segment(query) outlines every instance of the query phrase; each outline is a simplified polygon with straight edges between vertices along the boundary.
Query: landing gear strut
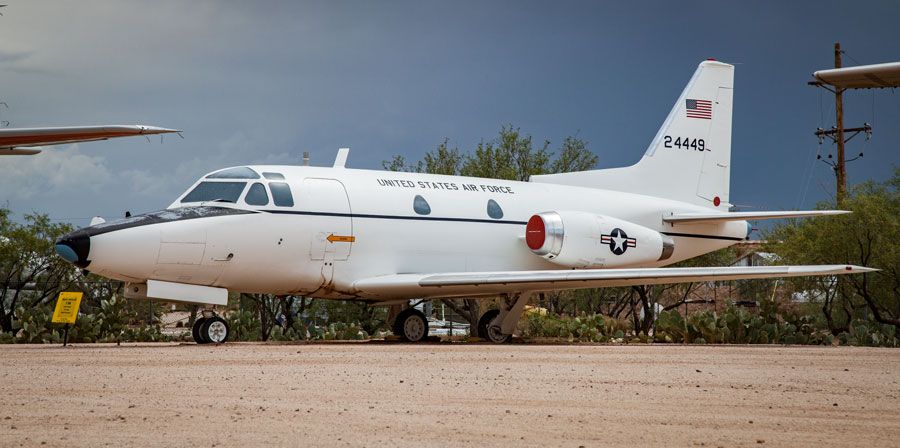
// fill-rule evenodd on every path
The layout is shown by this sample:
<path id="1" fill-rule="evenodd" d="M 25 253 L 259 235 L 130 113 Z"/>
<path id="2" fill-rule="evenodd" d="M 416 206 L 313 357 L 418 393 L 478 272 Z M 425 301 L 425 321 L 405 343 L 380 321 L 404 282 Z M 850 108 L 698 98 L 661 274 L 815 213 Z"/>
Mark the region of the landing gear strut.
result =
<path id="1" fill-rule="evenodd" d="M 409 342 L 418 342 L 424 339 L 428 336 L 428 322 L 424 313 L 414 308 L 407 308 L 399 313 L 395 319 L 392 328 L 393 333 L 398 336 Z"/>
<path id="2" fill-rule="evenodd" d="M 211 343 L 220 344 L 226 342 L 228 338 L 230 330 L 226 321 L 212 311 L 204 311 L 202 317 L 196 319 L 192 329 L 192 337 L 197 344 L 206 344 Z"/>
<path id="3" fill-rule="evenodd" d="M 501 308 L 487 311 L 480 318 L 478 324 L 478 336 L 483 339 L 496 343 L 506 343 L 511 341 L 513 332 L 524 310 L 524 307 L 532 293 L 528 292 L 508 294 L 501 302 Z"/>

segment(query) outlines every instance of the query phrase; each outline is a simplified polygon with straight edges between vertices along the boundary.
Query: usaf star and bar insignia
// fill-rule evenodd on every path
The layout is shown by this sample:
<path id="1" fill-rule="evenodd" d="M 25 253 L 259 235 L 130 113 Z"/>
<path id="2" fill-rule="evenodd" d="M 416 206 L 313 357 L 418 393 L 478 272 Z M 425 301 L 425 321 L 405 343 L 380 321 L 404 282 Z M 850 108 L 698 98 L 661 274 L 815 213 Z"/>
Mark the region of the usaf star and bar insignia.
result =
<path id="1" fill-rule="evenodd" d="M 607 244 L 612 252 L 616 255 L 623 255 L 629 247 L 636 247 L 636 238 L 629 238 L 625 232 L 618 228 L 614 228 L 610 234 L 601 234 L 601 244 Z"/>

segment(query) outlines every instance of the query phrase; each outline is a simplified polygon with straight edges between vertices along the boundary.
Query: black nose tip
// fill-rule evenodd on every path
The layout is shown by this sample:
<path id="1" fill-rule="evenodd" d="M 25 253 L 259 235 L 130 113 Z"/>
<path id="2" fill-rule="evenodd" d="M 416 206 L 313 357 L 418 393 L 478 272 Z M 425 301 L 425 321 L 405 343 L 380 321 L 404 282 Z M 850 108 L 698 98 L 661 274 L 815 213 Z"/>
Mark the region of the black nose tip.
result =
<path id="1" fill-rule="evenodd" d="M 58 255 L 80 268 L 85 269 L 90 263 L 88 257 L 90 250 L 90 235 L 82 230 L 78 230 L 64 236 L 57 240 L 55 248 Z"/>

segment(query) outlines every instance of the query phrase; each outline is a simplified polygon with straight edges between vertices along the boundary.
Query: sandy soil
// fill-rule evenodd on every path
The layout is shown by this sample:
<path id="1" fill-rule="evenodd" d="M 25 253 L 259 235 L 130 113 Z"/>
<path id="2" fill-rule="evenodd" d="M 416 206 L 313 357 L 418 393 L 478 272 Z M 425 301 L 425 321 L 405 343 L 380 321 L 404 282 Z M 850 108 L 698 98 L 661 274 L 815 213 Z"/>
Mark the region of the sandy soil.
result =
<path id="1" fill-rule="evenodd" d="M 161 344 L 120 346 L 82 345 L 76 347 L 0 345 L 0 446 L 304 446 L 676 446 L 900 446 L 900 349 L 721 346 L 662 346 L 418 345 L 362 343 L 295 345 L 232 344 L 215 346 Z"/>

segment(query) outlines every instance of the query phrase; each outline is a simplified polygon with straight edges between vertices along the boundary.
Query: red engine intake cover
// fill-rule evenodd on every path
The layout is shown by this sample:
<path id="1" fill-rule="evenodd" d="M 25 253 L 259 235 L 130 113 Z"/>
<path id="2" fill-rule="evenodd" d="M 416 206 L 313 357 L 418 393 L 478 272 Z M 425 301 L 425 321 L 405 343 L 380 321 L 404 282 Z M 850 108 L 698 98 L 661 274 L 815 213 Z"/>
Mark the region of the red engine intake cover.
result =
<path id="1" fill-rule="evenodd" d="M 543 246 L 546 239 L 546 231 L 543 219 L 537 215 L 533 215 L 529 220 L 526 226 L 526 243 L 531 250 L 538 250 Z"/>

